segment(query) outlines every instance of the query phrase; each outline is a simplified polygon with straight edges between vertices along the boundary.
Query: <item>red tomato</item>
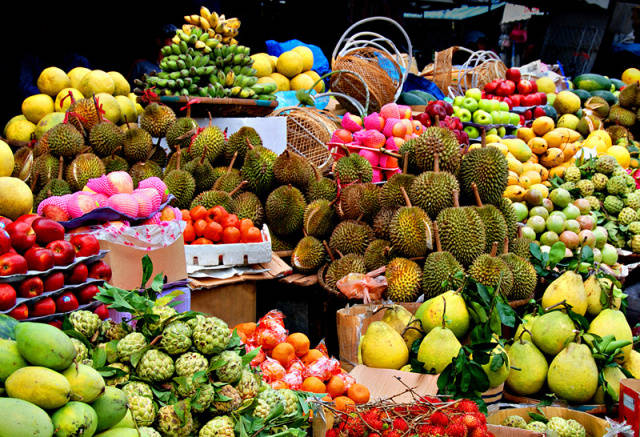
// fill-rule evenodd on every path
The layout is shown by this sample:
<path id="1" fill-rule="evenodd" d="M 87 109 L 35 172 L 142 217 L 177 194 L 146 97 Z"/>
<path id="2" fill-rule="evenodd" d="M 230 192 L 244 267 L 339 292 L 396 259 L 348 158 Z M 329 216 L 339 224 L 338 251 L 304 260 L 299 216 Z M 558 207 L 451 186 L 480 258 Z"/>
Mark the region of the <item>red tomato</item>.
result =
<path id="1" fill-rule="evenodd" d="M 256 227 L 252 227 L 247 230 L 247 231 L 246 235 L 244 237 L 244 241 L 248 243 L 253 243 L 262 242 L 262 238 L 261 231 Z"/>
<path id="2" fill-rule="evenodd" d="M 200 237 L 204 235 L 204 231 L 208 223 L 203 219 L 200 219 L 194 222 L 195 236 Z"/>
<path id="3" fill-rule="evenodd" d="M 191 216 L 189 210 L 185 209 L 181 209 L 183 210 L 180 210 L 182 218 L 183 221 L 187 221 L 187 222 L 191 221 Z"/>
<path id="4" fill-rule="evenodd" d="M 208 223 L 204 231 L 204 237 L 214 242 L 218 242 L 222 239 L 223 227 L 218 223 L 214 221 Z"/>
<path id="5" fill-rule="evenodd" d="M 239 229 L 239 221 L 237 215 L 233 214 L 228 214 L 226 218 L 221 222 L 223 228 L 232 227 Z"/>
<path id="6" fill-rule="evenodd" d="M 208 210 L 208 215 L 215 221 L 222 224 L 222 222 L 229 214 L 223 206 L 219 205 L 213 207 Z"/>
<path id="7" fill-rule="evenodd" d="M 236 243 L 240 242 L 241 238 L 241 235 L 240 230 L 235 227 L 226 227 L 223 231 L 222 239 L 223 243 L 228 244 Z"/>
<path id="8" fill-rule="evenodd" d="M 194 241 L 196 236 L 194 227 L 191 221 L 187 221 L 186 227 L 185 228 L 183 232 L 183 236 L 185 243 L 189 243 Z"/>
<path id="9" fill-rule="evenodd" d="M 198 238 L 191 244 L 196 245 L 200 245 L 213 244 L 213 242 L 212 241 L 205 238 Z"/>
<path id="10" fill-rule="evenodd" d="M 246 235 L 248 230 L 252 227 L 253 227 L 253 222 L 249 219 L 245 218 L 240 220 L 239 224 L 239 228 L 241 232 L 243 239 L 246 239 Z"/>
<path id="11" fill-rule="evenodd" d="M 199 205 L 191 209 L 190 214 L 191 219 L 195 222 L 196 221 L 201 219 L 205 219 L 207 215 L 207 210 L 203 206 Z"/>

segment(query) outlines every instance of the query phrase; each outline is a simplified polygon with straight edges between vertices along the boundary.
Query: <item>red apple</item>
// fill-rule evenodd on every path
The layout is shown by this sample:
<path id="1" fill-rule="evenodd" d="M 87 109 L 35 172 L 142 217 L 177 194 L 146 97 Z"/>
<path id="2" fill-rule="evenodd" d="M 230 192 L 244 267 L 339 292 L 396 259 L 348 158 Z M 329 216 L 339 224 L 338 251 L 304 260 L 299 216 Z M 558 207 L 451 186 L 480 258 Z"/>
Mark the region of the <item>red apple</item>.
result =
<path id="1" fill-rule="evenodd" d="M 499 84 L 500 83 L 496 80 L 492 80 L 491 82 L 487 83 L 484 87 L 484 91 L 488 94 L 494 94 Z"/>
<path id="2" fill-rule="evenodd" d="M 36 238 L 35 233 L 30 225 L 24 222 L 16 221 L 5 228 L 11 239 L 13 248 L 20 252 L 24 252 L 30 248 L 35 244 Z"/>
<path id="3" fill-rule="evenodd" d="M 523 97 L 519 94 L 515 94 L 511 96 L 510 97 L 514 107 L 521 106 L 521 99 Z"/>
<path id="4" fill-rule="evenodd" d="M 519 82 L 521 78 L 521 74 L 518 68 L 510 68 L 506 71 L 505 75 L 506 79 L 507 79 L 515 83 Z"/>
<path id="5" fill-rule="evenodd" d="M 54 264 L 58 266 L 63 266 L 71 264 L 75 259 L 76 254 L 74 246 L 70 242 L 61 239 L 49 243 L 46 248 L 53 251 L 54 259 Z"/>
<path id="6" fill-rule="evenodd" d="M 524 126 L 525 122 L 525 119 L 523 115 L 521 114 L 519 115 L 520 119 L 520 125 L 523 126 Z"/>
<path id="7" fill-rule="evenodd" d="M 543 92 L 538 92 L 535 94 L 539 97 L 540 103 L 540 105 L 546 105 L 547 103 L 547 94 Z"/>
<path id="8" fill-rule="evenodd" d="M 517 85 L 518 93 L 526 95 L 532 93 L 533 88 L 531 84 L 531 81 L 525 79 L 518 81 Z"/>
<path id="9" fill-rule="evenodd" d="M 529 109 L 525 111 L 523 115 L 524 115 L 525 120 L 531 120 L 532 118 L 532 111 Z"/>
<path id="10" fill-rule="evenodd" d="M 533 112 L 533 116 L 534 118 L 538 118 L 546 115 L 544 108 L 538 106 L 534 108 Z"/>
<path id="11" fill-rule="evenodd" d="M 61 272 L 57 272 L 49 275 L 43 280 L 44 286 L 44 291 L 46 292 L 58 290 L 64 287 L 64 274 Z"/>
<path id="12" fill-rule="evenodd" d="M 101 305 L 97 307 L 94 311 L 94 313 L 98 315 L 101 320 L 106 320 L 109 316 L 109 311 L 106 305 L 102 304 Z"/>
<path id="13" fill-rule="evenodd" d="M 16 301 L 16 291 L 11 285 L 7 284 L 0 284 L 0 310 L 3 311 L 7 310 L 15 305 Z"/>
<path id="14" fill-rule="evenodd" d="M 6 217 L 2 216 L 0 216 L 0 227 L 5 227 L 13 222 L 12 220 Z"/>
<path id="15" fill-rule="evenodd" d="M 33 229 L 36 234 L 36 240 L 38 244 L 45 245 L 53 241 L 64 239 L 65 229 L 61 224 L 53 220 L 47 218 L 39 217 L 33 221 L 32 226 Z"/>
<path id="16" fill-rule="evenodd" d="M 511 97 L 506 97 L 502 100 L 508 104 L 509 110 L 511 110 L 512 109 L 514 105 L 512 100 Z"/>
<path id="17" fill-rule="evenodd" d="M 27 250 L 23 257 L 26 259 L 29 270 L 45 271 L 51 269 L 54 265 L 54 254 L 52 250 L 40 247 L 35 246 Z"/>
<path id="18" fill-rule="evenodd" d="M 27 262 L 24 257 L 18 254 L 10 253 L 6 253 L 0 256 L 0 276 L 5 276 L 17 274 L 23 274 L 28 272 Z"/>
<path id="19" fill-rule="evenodd" d="M 61 320 L 53 320 L 46 323 L 48 324 L 62 330 L 62 326 L 63 324 Z"/>
<path id="20" fill-rule="evenodd" d="M 51 297 L 47 297 L 33 304 L 31 314 L 29 315 L 36 317 L 50 315 L 56 313 L 56 306 L 54 301 Z"/>
<path id="21" fill-rule="evenodd" d="M 536 94 L 530 94 L 523 97 L 525 107 L 526 106 L 533 106 L 540 105 L 540 97 Z"/>
<path id="22" fill-rule="evenodd" d="M 533 93 L 538 92 L 537 82 L 535 80 L 531 80 L 532 90 Z"/>
<path id="23" fill-rule="evenodd" d="M 78 308 L 79 304 L 78 300 L 75 295 L 71 292 L 65 292 L 56 298 L 55 305 L 56 303 L 56 308 L 57 312 L 67 312 L 72 311 Z"/>
<path id="24" fill-rule="evenodd" d="M 18 289 L 20 297 L 25 298 L 31 298 L 36 297 L 42 294 L 44 290 L 44 283 L 40 277 L 32 277 L 28 278 L 21 282 Z"/>
<path id="25" fill-rule="evenodd" d="M 84 304 L 88 303 L 92 301 L 94 297 L 99 291 L 98 287 L 94 285 L 89 285 L 77 292 L 77 297 L 80 303 Z"/>
<path id="26" fill-rule="evenodd" d="M 8 233 L 0 226 L 0 254 L 3 254 L 7 252 L 12 248 L 11 243 L 11 239 Z"/>
<path id="27" fill-rule="evenodd" d="M 111 280 L 112 274 L 112 270 L 110 266 L 102 261 L 99 261 L 92 264 L 89 268 L 89 273 L 88 277 L 90 278 L 101 279 L 107 282 Z"/>
<path id="28" fill-rule="evenodd" d="M 514 89 L 515 89 L 515 85 L 513 86 L 513 90 L 510 84 L 514 83 L 510 81 L 506 81 L 500 84 L 499 84 L 496 90 L 496 95 L 501 96 L 507 96 L 513 93 Z"/>
<path id="29" fill-rule="evenodd" d="M 20 304 L 11 311 L 8 315 L 16 319 L 17 320 L 22 320 L 27 319 L 29 315 L 29 311 L 27 305 L 25 304 Z"/>
<path id="30" fill-rule="evenodd" d="M 98 254 L 100 249 L 98 241 L 93 235 L 87 234 L 75 234 L 71 236 L 69 241 L 75 248 L 77 258 L 78 257 L 85 257 L 93 255 Z"/>
<path id="31" fill-rule="evenodd" d="M 73 268 L 66 278 L 66 283 L 71 284 L 80 284 L 86 282 L 88 275 L 88 269 L 86 265 L 81 263 L 73 267 Z"/>
<path id="32" fill-rule="evenodd" d="M 15 222 L 23 222 L 31 226 L 34 220 L 40 217 L 38 214 L 26 214 L 22 216 L 15 220 Z"/>

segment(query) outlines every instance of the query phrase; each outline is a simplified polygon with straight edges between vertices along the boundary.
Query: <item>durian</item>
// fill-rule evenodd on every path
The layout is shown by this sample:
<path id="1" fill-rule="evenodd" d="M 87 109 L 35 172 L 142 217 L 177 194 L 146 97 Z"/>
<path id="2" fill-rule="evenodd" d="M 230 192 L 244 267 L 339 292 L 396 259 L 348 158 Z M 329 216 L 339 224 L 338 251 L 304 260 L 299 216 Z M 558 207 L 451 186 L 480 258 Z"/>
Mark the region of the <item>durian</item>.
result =
<path id="1" fill-rule="evenodd" d="M 304 197 L 297 188 L 288 185 L 286 186 L 281 186 L 276 189 L 269 195 L 265 204 L 266 221 L 270 228 L 277 234 L 283 236 L 290 235 L 299 232 L 302 228 L 303 217 L 306 204 Z"/>
<path id="2" fill-rule="evenodd" d="M 507 263 L 500 258 L 496 256 L 497 250 L 497 243 L 494 243 L 491 254 L 483 254 L 477 257 L 469 268 L 468 272 L 471 278 L 484 285 L 495 289 L 499 286 L 501 292 L 508 296 L 511 292 L 514 280 L 512 272 Z"/>
<path id="3" fill-rule="evenodd" d="M 415 179 L 414 175 L 403 173 L 396 173 L 384 184 L 380 192 L 380 206 L 388 208 L 396 208 L 406 205 L 405 199 L 400 188 L 403 187 L 410 194 L 410 188 Z"/>
<path id="4" fill-rule="evenodd" d="M 442 250 L 438 227 L 438 221 L 433 221 L 434 237 L 437 251 L 429 254 L 425 261 L 422 277 L 422 289 L 425 299 L 431 298 L 441 294 L 451 287 L 454 281 L 453 276 L 459 272 L 464 272 L 464 268 L 450 252 Z M 449 283 L 449 288 L 442 288 L 445 282 Z"/>
<path id="5" fill-rule="evenodd" d="M 244 126 L 230 136 L 224 147 L 224 155 L 226 160 L 231 160 L 235 153 L 238 152 L 238 162 L 243 162 L 245 155 L 249 148 L 247 142 L 251 144 L 254 147 L 263 146 L 261 138 L 254 128 L 246 126 Z"/>
<path id="6" fill-rule="evenodd" d="M 427 128 L 419 137 L 404 143 L 400 148 L 400 154 L 404 156 L 405 153 L 409 153 L 409 166 L 414 167 L 421 172 L 434 170 L 434 157 L 437 153 L 439 157 L 440 170 L 456 175 L 460 166 L 461 158 L 460 145 L 454 133 L 449 129 L 441 127 L 432 126 Z"/>
<path id="7" fill-rule="evenodd" d="M 179 148 L 186 149 L 191 143 L 192 136 L 196 134 L 198 127 L 197 122 L 191 118 L 187 117 L 182 117 L 175 120 L 168 128 L 166 134 L 166 140 L 169 147 L 174 150 Z"/>
<path id="8" fill-rule="evenodd" d="M 167 187 L 170 193 L 176 197 L 171 204 L 180 209 L 188 209 L 194 196 L 196 183 L 191 174 L 187 171 L 176 169 L 166 174 L 163 180 Z M 178 153 L 178 168 L 180 165 L 180 153 Z"/>
<path id="9" fill-rule="evenodd" d="M 500 256 L 501 260 L 505 262 L 510 269 L 513 275 L 513 285 L 510 291 L 506 295 L 509 300 L 519 300 L 528 298 L 532 296 L 537 284 L 537 275 L 535 270 L 530 262 L 513 253 L 505 253 Z"/>
<path id="10" fill-rule="evenodd" d="M 392 220 L 398 208 L 381 208 L 378 213 L 374 217 L 372 226 L 376 237 L 382 239 L 390 240 L 389 227 Z"/>
<path id="11" fill-rule="evenodd" d="M 68 158 L 74 158 L 84 147 L 84 137 L 73 125 L 66 123 L 62 123 L 55 126 L 49 130 L 48 139 L 49 149 L 52 155 L 57 157 L 62 156 Z"/>
<path id="12" fill-rule="evenodd" d="M 133 163 L 147 160 L 149 157 L 152 150 L 152 138 L 150 134 L 143 129 L 134 127 L 125 131 L 123 141 L 123 154 L 129 163 Z"/>
<path id="13" fill-rule="evenodd" d="M 305 236 L 297 244 L 291 256 L 291 263 L 293 268 L 303 273 L 309 273 L 315 271 L 325 262 L 326 252 L 325 248 L 322 242 L 312 236 Z"/>
<path id="14" fill-rule="evenodd" d="M 124 133 L 119 127 L 112 123 L 107 121 L 104 121 L 97 124 L 91 129 L 89 137 L 89 144 L 92 148 L 95 154 L 103 158 L 111 155 L 123 144 L 124 138 Z"/>
<path id="15" fill-rule="evenodd" d="M 241 171 L 242 176 L 244 180 L 248 181 L 248 189 L 261 197 L 267 195 L 274 185 L 275 180 L 273 172 L 273 168 L 274 162 L 277 156 L 274 152 L 264 147 L 260 146 L 255 147 L 251 146 L 247 152 L 245 158 Z"/>
<path id="16" fill-rule="evenodd" d="M 356 219 L 361 218 L 368 219 L 378 211 L 379 207 L 379 196 L 380 190 L 377 185 L 370 183 L 356 183 L 345 186 L 341 191 L 338 204 L 337 209 L 342 218 L 347 219 Z"/>
<path id="17" fill-rule="evenodd" d="M 442 209 L 453 206 L 453 191 L 459 191 L 460 187 L 456 178 L 453 174 L 446 172 L 440 172 L 439 167 L 439 155 L 437 154 L 433 158 L 434 166 L 434 170 L 424 172 L 417 176 L 407 191 L 412 204 L 419 207 L 425 211 L 431 218 L 435 218 Z"/>
<path id="18" fill-rule="evenodd" d="M 133 165 L 128 171 L 132 178 L 135 187 L 137 187 L 140 181 L 147 179 L 151 177 L 155 177 L 162 178 L 163 172 L 161 167 L 156 163 L 152 161 L 147 161 L 143 162 L 139 162 Z"/>
<path id="19" fill-rule="evenodd" d="M 390 261 L 391 244 L 388 240 L 376 239 L 370 243 L 365 251 L 364 256 L 365 265 L 368 271 L 373 271 L 385 265 Z"/>
<path id="20" fill-rule="evenodd" d="M 223 151 L 225 140 L 223 132 L 216 126 L 212 125 L 210 121 L 209 126 L 205 127 L 193 140 L 187 150 L 190 158 L 200 157 L 204 151 L 204 153 L 212 166 Z"/>
<path id="21" fill-rule="evenodd" d="M 460 183 L 464 196 L 469 199 L 473 199 L 472 183 L 476 183 L 482 203 L 490 203 L 496 205 L 501 201 L 504 191 L 507 186 L 508 172 L 508 165 L 505 157 L 500 150 L 494 147 L 483 147 L 470 150 L 463 158 L 460 168 Z"/>
<path id="22" fill-rule="evenodd" d="M 366 274 L 366 269 L 363 258 L 360 254 L 350 253 L 330 263 L 325 274 L 325 282 L 327 286 L 337 291 L 336 283 L 345 276 L 351 273 L 357 273 Z"/>
<path id="23" fill-rule="evenodd" d="M 169 128 L 176 120 L 176 115 L 172 109 L 165 105 L 153 102 L 146 106 L 143 113 L 140 117 L 139 123 L 141 128 L 148 132 L 151 136 L 156 138 L 165 137 Z"/>
<path id="24" fill-rule="evenodd" d="M 320 199 L 310 202 L 305 209 L 303 217 L 303 230 L 305 234 L 319 238 L 323 238 L 328 235 L 333 227 L 335 214 L 331 202 L 325 199 Z"/>
<path id="25" fill-rule="evenodd" d="M 332 250 L 338 251 L 344 255 L 351 253 L 355 253 L 363 255 L 370 242 L 374 239 L 373 230 L 365 223 L 358 222 L 353 220 L 347 220 L 338 224 L 333 231 L 329 241 L 329 245 Z"/>
<path id="26" fill-rule="evenodd" d="M 398 209 L 390 223 L 389 228 L 390 239 L 394 249 L 400 254 L 407 257 L 418 257 L 425 256 L 427 252 L 433 248 L 433 235 L 432 222 L 424 210 L 418 207 L 412 206 L 404 188 L 401 188 L 405 198 L 407 206 Z"/>
<path id="27" fill-rule="evenodd" d="M 335 181 L 325 177 L 321 177 L 316 167 L 314 166 L 315 177 L 308 183 L 306 194 L 306 198 L 309 203 L 319 199 L 325 199 L 329 201 L 335 200 L 337 196 L 337 185 Z"/>
<path id="28" fill-rule="evenodd" d="M 369 161 L 363 157 L 354 153 L 352 153 L 341 158 L 335 163 L 334 173 L 341 184 L 349 184 L 355 182 L 371 182 L 373 174 L 371 165 Z"/>
<path id="29" fill-rule="evenodd" d="M 256 227 L 261 227 L 264 221 L 264 208 L 258 196 L 251 192 L 244 192 L 236 194 L 233 198 L 233 201 L 231 211 L 238 216 L 239 219 L 247 218 L 251 220 Z"/>
<path id="30" fill-rule="evenodd" d="M 89 179 L 99 177 L 105 173 L 105 167 L 103 162 L 95 154 L 89 153 L 84 153 L 79 155 L 66 167 L 65 178 L 73 191 L 81 191 Z"/>
<path id="31" fill-rule="evenodd" d="M 394 258 L 387 266 L 385 276 L 387 280 L 388 286 L 386 293 L 387 298 L 394 302 L 412 302 L 416 300 L 420 294 L 421 288 L 421 278 L 422 272 L 419 265 L 413 261 L 405 258 Z"/>
<path id="32" fill-rule="evenodd" d="M 290 184 L 297 187 L 302 190 L 306 189 L 308 185 L 315 175 L 313 165 L 306 158 L 287 149 L 283 153 L 278 156 L 274 162 L 273 169 L 274 175 L 277 182 L 283 185 Z"/>

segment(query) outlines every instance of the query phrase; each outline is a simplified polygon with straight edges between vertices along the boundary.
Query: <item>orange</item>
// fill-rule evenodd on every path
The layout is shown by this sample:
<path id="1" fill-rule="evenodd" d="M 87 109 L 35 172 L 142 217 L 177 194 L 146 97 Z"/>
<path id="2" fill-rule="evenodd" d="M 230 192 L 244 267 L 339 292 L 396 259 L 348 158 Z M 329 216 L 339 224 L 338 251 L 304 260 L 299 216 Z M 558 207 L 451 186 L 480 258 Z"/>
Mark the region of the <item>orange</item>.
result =
<path id="1" fill-rule="evenodd" d="M 327 385 L 327 391 L 332 398 L 334 398 L 344 394 L 346 391 L 346 386 L 344 381 L 339 375 L 334 375 L 329 381 Z"/>
<path id="2" fill-rule="evenodd" d="M 255 322 L 245 322 L 247 323 L 242 323 L 238 324 L 233 328 L 236 329 L 239 334 L 242 333 L 248 338 L 253 336 L 256 330 L 257 326 Z"/>
<path id="3" fill-rule="evenodd" d="M 271 355 L 273 359 L 277 360 L 280 364 L 286 368 L 295 358 L 295 351 L 294 347 L 290 344 L 285 342 L 277 345 L 273 350 Z"/>
<path id="4" fill-rule="evenodd" d="M 288 384 L 284 381 L 280 380 L 278 380 L 271 383 L 271 387 L 274 389 L 287 389 L 289 388 Z"/>
<path id="5" fill-rule="evenodd" d="M 334 399 L 336 409 L 340 411 L 347 411 L 351 410 L 355 407 L 355 403 L 351 398 L 344 396 L 339 396 Z"/>
<path id="6" fill-rule="evenodd" d="M 307 366 L 324 356 L 321 351 L 320 351 L 316 349 L 310 349 L 308 353 L 301 357 L 301 359 L 306 366 Z"/>
<path id="7" fill-rule="evenodd" d="M 355 383 L 347 390 L 348 397 L 352 399 L 357 404 L 364 404 L 368 402 L 370 397 L 370 393 L 368 388 L 361 384 Z"/>
<path id="8" fill-rule="evenodd" d="M 325 385 L 319 378 L 311 376 L 305 379 L 302 384 L 301 390 L 313 393 L 328 393 Z"/>
<path id="9" fill-rule="evenodd" d="M 294 347 L 295 351 L 295 355 L 298 357 L 302 357 L 309 352 L 310 344 L 310 340 L 305 334 L 301 333 L 294 333 L 287 336 L 286 342 L 290 344 Z"/>
<path id="10" fill-rule="evenodd" d="M 332 402 L 333 400 L 331 396 L 329 395 L 327 395 L 320 399 L 323 401 L 328 402 Z"/>
<path id="11" fill-rule="evenodd" d="M 187 222 L 191 221 L 190 211 L 186 209 L 183 209 L 179 212 L 181 212 L 182 220 Z"/>

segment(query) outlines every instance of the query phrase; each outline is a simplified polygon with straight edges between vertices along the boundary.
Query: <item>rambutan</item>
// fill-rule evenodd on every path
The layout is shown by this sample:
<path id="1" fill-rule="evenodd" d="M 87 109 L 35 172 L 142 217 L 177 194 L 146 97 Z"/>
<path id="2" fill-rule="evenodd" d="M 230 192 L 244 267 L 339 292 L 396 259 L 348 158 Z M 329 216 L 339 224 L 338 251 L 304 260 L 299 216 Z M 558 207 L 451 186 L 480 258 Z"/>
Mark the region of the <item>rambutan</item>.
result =
<path id="1" fill-rule="evenodd" d="M 445 428 L 445 434 L 449 437 L 466 437 L 468 433 L 468 429 L 464 424 L 460 423 L 451 423 L 450 425 Z"/>
<path id="2" fill-rule="evenodd" d="M 479 411 L 477 404 L 473 401 L 468 399 L 464 399 L 455 404 L 455 408 L 459 411 L 464 412 L 474 413 Z"/>
<path id="3" fill-rule="evenodd" d="M 358 417 L 349 417 L 345 423 L 345 428 L 344 428 L 347 433 L 349 437 L 363 437 L 365 432 L 365 425 L 363 421 Z"/>
<path id="4" fill-rule="evenodd" d="M 433 425 L 446 427 L 449 423 L 449 417 L 441 411 L 437 411 L 433 413 L 429 419 L 429 423 Z"/>
<path id="5" fill-rule="evenodd" d="M 468 414 L 465 414 L 461 417 L 460 422 L 472 430 L 483 425 L 475 414 L 471 413 L 466 413 Z"/>
<path id="6" fill-rule="evenodd" d="M 392 423 L 392 428 L 399 431 L 407 431 L 409 427 L 405 419 L 399 417 L 395 419 L 394 419 Z"/>
<path id="7" fill-rule="evenodd" d="M 363 421 L 371 428 L 380 432 L 383 428 L 384 424 L 381 418 L 381 414 L 380 410 L 376 408 L 373 408 L 366 412 L 361 415 Z"/>

